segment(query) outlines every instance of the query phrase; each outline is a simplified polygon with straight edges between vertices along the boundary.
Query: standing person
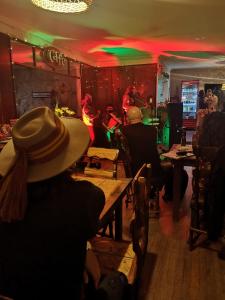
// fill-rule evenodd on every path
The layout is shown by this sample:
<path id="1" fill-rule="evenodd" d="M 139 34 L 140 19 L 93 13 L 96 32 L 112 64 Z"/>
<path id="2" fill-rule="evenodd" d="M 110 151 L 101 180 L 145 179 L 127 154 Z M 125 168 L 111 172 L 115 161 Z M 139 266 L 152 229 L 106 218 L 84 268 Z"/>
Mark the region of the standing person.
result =
<path id="1" fill-rule="evenodd" d="M 198 94 L 198 109 L 207 109 L 207 105 L 204 100 L 205 100 L 205 94 L 204 90 L 200 90 Z"/>
<path id="2" fill-rule="evenodd" d="M 204 103 L 206 104 L 208 109 L 210 112 L 217 111 L 218 107 L 218 97 L 215 95 L 213 93 L 211 89 L 208 89 L 206 93 L 206 95 L 204 99 Z"/>
<path id="3" fill-rule="evenodd" d="M 90 141 L 91 139 L 90 145 L 93 144 L 95 137 L 94 131 L 93 127 L 94 119 L 99 117 L 100 111 L 97 111 L 93 106 L 93 102 L 92 97 L 90 94 L 86 93 L 84 97 L 81 101 L 82 111 L 82 118 L 84 123 L 88 128 L 90 136 Z"/>
<path id="4" fill-rule="evenodd" d="M 142 124 L 142 115 L 141 111 L 138 107 L 134 106 L 129 109 L 127 113 L 128 125 L 123 127 L 122 131 L 127 140 L 129 147 L 130 152 L 131 162 L 132 175 L 134 176 L 141 166 L 145 163 L 152 163 L 152 170 L 154 175 L 159 175 L 161 172 L 160 159 L 157 150 L 156 144 L 157 136 L 156 132 L 155 127 Z"/>
<path id="5" fill-rule="evenodd" d="M 148 97 L 145 103 L 145 106 L 143 107 L 141 107 L 141 111 L 143 116 L 143 123 L 146 124 L 150 124 L 151 122 L 151 118 L 155 117 L 154 114 L 154 110 L 152 101 L 152 97 L 150 97 L 152 96 Z"/>
<path id="6" fill-rule="evenodd" d="M 129 152 L 132 176 L 134 176 L 136 173 L 144 163 L 150 163 L 152 167 L 152 176 L 160 181 L 162 179 L 165 186 L 165 193 L 163 197 L 164 201 L 172 201 L 173 195 L 173 167 L 165 167 L 164 166 L 162 170 L 159 154 L 158 153 L 156 144 L 157 138 L 155 127 L 142 124 L 142 114 L 139 108 L 134 106 L 129 109 L 127 113 L 128 125 L 123 127 L 123 134 L 126 138 L 127 143 L 129 148 Z M 181 193 L 181 199 L 184 195 L 187 187 L 188 177 L 187 173 L 184 169 L 182 172 Z"/>
<path id="7" fill-rule="evenodd" d="M 79 119 L 60 119 L 48 107 L 39 107 L 23 115 L 13 127 L 12 139 L 4 148 L 0 155 L 0 174 L 2 178 L 0 182 L 0 234 L 1 238 L 0 257 L 0 294 L 11 297 L 15 300 L 80 299 L 81 290 L 86 252 L 86 246 L 87 240 L 93 237 L 97 231 L 98 217 L 104 205 L 104 195 L 102 191 L 91 183 L 86 181 L 80 182 L 72 180 L 67 171 L 70 166 L 81 157 L 89 143 L 89 135 L 86 127 Z"/>
<path id="8" fill-rule="evenodd" d="M 135 105 L 135 94 L 136 88 L 132 86 L 128 86 L 123 96 L 122 101 L 122 106 L 124 118 L 124 124 L 127 124 L 127 120 L 126 117 L 127 112 L 130 107 Z"/>

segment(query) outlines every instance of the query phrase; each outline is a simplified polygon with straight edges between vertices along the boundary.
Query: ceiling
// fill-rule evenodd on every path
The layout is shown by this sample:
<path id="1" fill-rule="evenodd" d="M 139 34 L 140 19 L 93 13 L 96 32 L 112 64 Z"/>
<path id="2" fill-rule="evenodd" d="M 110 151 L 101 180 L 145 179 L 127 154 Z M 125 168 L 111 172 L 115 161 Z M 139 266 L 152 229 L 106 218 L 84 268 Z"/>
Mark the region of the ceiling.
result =
<path id="1" fill-rule="evenodd" d="M 165 64 L 170 68 L 219 66 L 225 65 L 225 0 L 93 0 L 93 4 L 87 12 L 79 14 L 63 14 L 46 11 L 34 6 L 30 0 L 1 0 L 0 21 L 0 31 L 27 41 L 33 44 L 41 46 L 52 45 L 61 50 L 65 55 L 94 66 L 109 66 L 151 63 L 159 62 Z"/>

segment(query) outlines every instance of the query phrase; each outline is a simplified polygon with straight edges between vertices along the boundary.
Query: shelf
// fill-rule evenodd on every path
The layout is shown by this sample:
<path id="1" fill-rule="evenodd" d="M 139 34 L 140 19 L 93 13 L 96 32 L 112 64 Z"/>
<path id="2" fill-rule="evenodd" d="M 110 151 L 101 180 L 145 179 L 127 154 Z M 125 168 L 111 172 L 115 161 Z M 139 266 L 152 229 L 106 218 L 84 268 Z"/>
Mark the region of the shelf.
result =
<path id="1" fill-rule="evenodd" d="M 196 106 L 196 104 L 194 103 L 183 103 L 183 106 Z"/>

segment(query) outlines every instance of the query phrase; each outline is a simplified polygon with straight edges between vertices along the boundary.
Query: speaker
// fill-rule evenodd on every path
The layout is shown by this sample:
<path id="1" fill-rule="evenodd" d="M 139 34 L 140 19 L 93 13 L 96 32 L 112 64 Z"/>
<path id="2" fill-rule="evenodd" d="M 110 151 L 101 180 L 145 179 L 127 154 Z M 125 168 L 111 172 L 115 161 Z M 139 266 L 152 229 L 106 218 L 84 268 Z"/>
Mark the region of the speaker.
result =
<path id="1" fill-rule="evenodd" d="M 168 103 L 167 106 L 168 117 L 169 137 L 169 144 L 170 148 L 173 144 L 180 144 L 181 136 L 181 130 L 183 122 L 183 103 L 181 102 L 179 103 Z"/>

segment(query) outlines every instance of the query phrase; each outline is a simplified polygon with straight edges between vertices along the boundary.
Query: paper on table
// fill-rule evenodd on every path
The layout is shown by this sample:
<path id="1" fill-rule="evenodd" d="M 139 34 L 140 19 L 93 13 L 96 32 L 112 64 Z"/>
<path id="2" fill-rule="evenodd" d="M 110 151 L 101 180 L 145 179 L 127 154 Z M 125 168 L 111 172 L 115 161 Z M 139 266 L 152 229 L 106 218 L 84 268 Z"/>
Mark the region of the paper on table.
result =
<path id="1" fill-rule="evenodd" d="M 117 149 L 99 148 L 95 147 L 89 147 L 87 154 L 88 157 L 92 157 L 95 156 L 99 158 L 103 158 L 108 159 L 113 161 L 118 158 L 119 150 Z"/>
<path id="2" fill-rule="evenodd" d="M 180 151 L 193 152 L 193 150 L 192 145 L 181 146 L 181 145 L 177 147 L 177 150 Z"/>
<path id="3" fill-rule="evenodd" d="M 106 199 L 111 195 L 115 193 L 119 188 L 122 182 L 121 180 L 117 180 L 101 178 L 92 177 L 82 176 L 78 176 L 74 175 L 73 178 L 73 179 L 78 180 L 85 180 L 90 182 L 102 189 L 105 195 Z"/>
<path id="4" fill-rule="evenodd" d="M 188 152 L 184 155 L 177 155 L 177 153 L 176 153 L 177 151 L 169 151 L 169 152 L 161 154 L 162 156 L 168 158 L 173 159 L 177 159 L 177 160 L 188 157 L 194 156 L 194 153 Z"/>

